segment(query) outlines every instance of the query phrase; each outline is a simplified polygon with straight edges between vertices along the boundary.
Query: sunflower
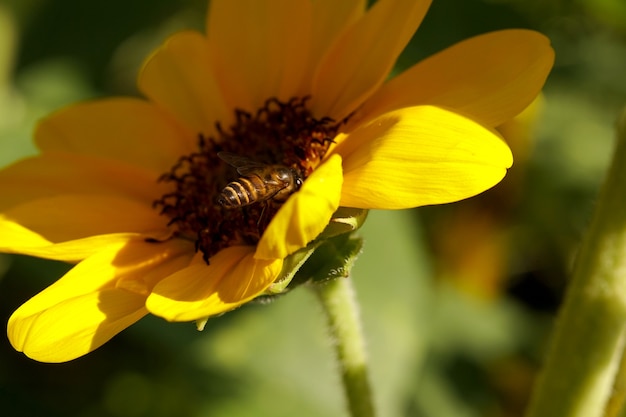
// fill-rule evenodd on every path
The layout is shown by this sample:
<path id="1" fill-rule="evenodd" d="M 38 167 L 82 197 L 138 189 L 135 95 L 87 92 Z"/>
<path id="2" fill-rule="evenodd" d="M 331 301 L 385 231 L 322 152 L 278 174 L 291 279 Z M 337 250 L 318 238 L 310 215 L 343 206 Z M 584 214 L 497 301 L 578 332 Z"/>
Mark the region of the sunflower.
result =
<path id="1" fill-rule="evenodd" d="M 205 34 L 188 30 L 173 35 L 145 61 L 137 82 L 145 98 L 117 97 L 78 104 L 52 114 L 39 123 L 33 136 L 41 154 L 18 162 L 0 171 L 0 251 L 76 263 L 68 273 L 18 308 L 8 322 L 8 336 L 14 348 L 39 361 L 58 362 L 74 359 L 95 349 L 149 312 L 171 321 L 197 321 L 235 308 L 264 293 L 278 279 L 287 258 L 319 237 L 338 208 L 397 209 L 452 202 L 478 194 L 499 182 L 512 162 L 511 152 L 493 128 L 521 112 L 540 91 L 554 60 L 547 38 L 529 30 L 506 30 L 478 36 L 448 48 L 387 81 L 394 62 L 420 24 L 430 4 L 429 0 L 380 0 L 368 9 L 365 1 L 297 0 L 212 0 Z"/>

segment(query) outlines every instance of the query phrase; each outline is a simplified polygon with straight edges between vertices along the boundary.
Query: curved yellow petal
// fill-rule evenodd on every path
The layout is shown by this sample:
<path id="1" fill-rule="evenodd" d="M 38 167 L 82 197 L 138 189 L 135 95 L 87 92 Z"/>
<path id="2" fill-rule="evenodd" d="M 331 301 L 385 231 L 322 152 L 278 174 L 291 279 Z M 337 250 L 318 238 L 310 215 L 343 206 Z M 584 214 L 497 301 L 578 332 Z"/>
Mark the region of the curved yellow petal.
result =
<path id="1" fill-rule="evenodd" d="M 177 155 L 189 154 L 197 138 L 197 133 L 184 132 L 181 126 L 177 125 L 161 110 L 147 101 L 130 98 L 114 98 L 88 102 L 71 106 L 56 112 L 42 120 L 35 131 L 35 141 L 42 151 L 59 151 L 108 158 L 147 168 L 159 174 L 168 170 L 176 161 Z"/>
<path id="2" fill-rule="evenodd" d="M 234 309 L 264 292 L 267 287 L 273 283 L 282 268 L 282 259 L 260 260 L 254 259 L 254 247 L 246 246 L 232 246 L 221 251 L 210 259 L 210 264 L 206 265 L 199 257 L 188 267 L 175 273 L 159 282 L 154 288 L 147 300 L 146 306 L 151 313 L 171 321 L 191 321 L 207 317 Z"/>
<path id="3" fill-rule="evenodd" d="M 145 307 L 145 297 L 123 290 L 109 289 L 94 293 L 90 293 L 64 301 L 42 312 L 36 316 L 23 320 L 18 309 L 9 320 L 8 335 L 13 347 L 32 359 L 42 362 L 56 363 L 70 361 L 91 352 L 105 343 L 118 333 L 134 323 L 148 313 Z"/>
<path id="4" fill-rule="evenodd" d="M 431 0 L 380 0 L 371 7 L 362 19 L 347 30 L 332 46 L 319 65 L 314 81 L 312 93 L 312 105 L 314 114 L 332 117 L 336 120 L 340 120 L 347 116 L 381 85 L 391 70 L 396 60 L 418 27 L 430 5 Z"/>
<path id="5" fill-rule="evenodd" d="M 94 350 L 122 330 L 146 314 L 145 299 L 156 282 L 190 262 L 192 246 L 186 242 L 176 241 L 154 244 L 140 240 L 110 245 L 77 265 L 63 277 L 19 307 L 8 321 L 8 336 L 15 349 L 38 361 L 59 362 L 71 360 Z"/>
<path id="6" fill-rule="evenodd" d="M 12 207 L 3 213 L 4 217 L 36 232 L 52 242 L 59 242 L 93 236 L 114 233 L 136 233 L 150 236 L 167 234 L 167 218 L 160 216 L 157 210 L 141 202 L 117 196 L 97 195 L 78 195 L 72 194 L 34 200 Z"/>
<path id="7" fill-rule="evenodd" d="M 0 170 L 0 189 L 2 193 L 0 200 L 0 210 L 31 200 L 65 194 L 94 194 L 122 196 L 144 202 L 146 206 L 150 206 L 152 202 L 168 191 L 167 185 L 158 182 L 158 173 L 143 168 L 92 156 L 55 152 L 49 152 L 43 155 L 22 160 Z"/>
<path id="8" fill-rule="evenodd" d="M 486 125 L 494 127 L 515 116 L 528 106 L 541 90 L 553 64 L 555 54 L 547 37 L 534 31 L 514 29 L 492 32 L 462 41 L 422 61 L 390 81 L 368 100 L 351 121 L 358 123 L 361 118 L 369 119 L 399 108 L 426 104 L 452 108 L 479 120 Z"/>
<path id="9" fill-rule="evenodd" d="M 216 74 L 229 107 L 251 110 L 260 108 L 266 100 L 273 97 L 285 101 L 297 95 L 302 95 L 303 78 L 310 64 L 311 23 L 312 15 L 310 0 L 270 0 L 266 1 L 250 0 L 215 0 L 211 2 L 207 25 L 208 36 L 215 62 Z"/>
<path id="10" fill-rule="evenodd" d="M 333 155 L 315 170 L 306 180 L 299 191 L 291 196 L 271 221 L 260 240 L 254 258 L 259 259 L 269 259 L 284 258 L 288 255 L 304 247 L 318 236 L 328 224 L 333 214 L 339 206 L 339 202 L 342 186 L 342 177 L 341 156 Z"/>
<path id="11" fill-rule="evenodd" d="M 231 116 L 230 112 L 224 105 L 219 86 L 215 79 L 213 65 L 211 61 L 207 40 L 202 34 L 192 31 L 184 31 L 172 36 L 146 61 L 139 75 L 138 82 L 139 89 L 149 98 L 172 114 L 188 128 L 195 135 L 202 133 L 207 135 L 214 131 L 215 122 L 219 120 L 226 124 Z M 193 137 L 194 145 L 197 137 Z"/>
<path id="12" fill-rule="evenodd" d="M 116 281 L 125 276 L 133 276 L 140 280 L 153 269 L 161 268 L 164 264 L 180 257 L 187 257 L 188 263 L 193 253 L 193 245 L 178 239 L 160 243 L 152 243 L 137 239 L 108 245 L 76 265 L 64 276 L 22 305 L 19 310 L 22 316 L 36 315 L 42 311 L 68 299 L 103 289 L 116 287 Z"/>
<path id="13" fill-rule="evenodd" d="M 112 264 L 117 272 L 116 288 L 123 289 L 148 296 L 157 283 L 176 272 L 189 266 L 196 253 L 193 242 L 182 239 L 171 239 L 164 241 L 133 241 L 126 245 L 117 255 Z"/>
<path id="14" fill-rule="evenodd" d="M 505 142 L 494 132 L 467 118 L 448 110 L 430 106 L 418 106 L 391 112 L 380 117 L 350 133 L 333 151 L 343 156 L 344 182 L 340 205 L 344 206 L 371 209 L 397 209 L 452 202 L 475 195 L 495 185 L 501 180 L 512 163 L 512 154 Z"/>

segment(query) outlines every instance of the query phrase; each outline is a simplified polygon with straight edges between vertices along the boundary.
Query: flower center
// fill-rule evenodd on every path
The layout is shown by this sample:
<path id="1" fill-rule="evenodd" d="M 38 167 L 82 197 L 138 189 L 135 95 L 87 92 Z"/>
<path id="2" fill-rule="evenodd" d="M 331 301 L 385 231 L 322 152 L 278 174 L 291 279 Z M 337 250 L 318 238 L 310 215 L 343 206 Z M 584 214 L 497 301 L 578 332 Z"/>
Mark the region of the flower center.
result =
<path id="1" fill-rule="evenodd" d="M 154 206 L 170 219 L 168 224 L 174 226 L 177 236 L 195 241 L 196 249 L 202 252 L 205 261 L 224 248 L 235 245 L 256 245 L 271 220 L 289 196 L 296 192 L 321 161 L 337 133 L 340 124 L 329 118 L 315 119 L 307 108 L 306 97 L 283 102 L 274 98 L 270 99 L 254 114 L 236 109 L 234 124 L 226 130 L 216 122 L 216 137 L 207 137 L 200 132 L 197 151 L 181 157 L 171 169 L 160 177 L 159 181 L 171 183 L 174 190 L 155 201 Z"/>

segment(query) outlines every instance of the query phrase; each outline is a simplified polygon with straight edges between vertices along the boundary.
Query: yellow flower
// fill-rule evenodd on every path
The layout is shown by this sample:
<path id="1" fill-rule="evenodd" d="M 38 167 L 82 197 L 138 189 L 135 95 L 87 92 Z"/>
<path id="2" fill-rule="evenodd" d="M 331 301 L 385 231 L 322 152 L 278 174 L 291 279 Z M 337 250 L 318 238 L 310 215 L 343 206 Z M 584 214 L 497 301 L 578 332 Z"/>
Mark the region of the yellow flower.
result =
<path id="1" fill-rule="evenodd" d="M 541 90 L 554 58 L 546 37 L 528 30 L 506 30 L 475 37 L 436 54 L 386 82 L 396 58 L 416 30 L 430 4 L 429 0 L 380 0 L 367 10 L 365 0 L 238 0 L 212 0 L 205 35 L 190 30 L 174 35 L 147 60 L 138 78 L 140 90 L 148 98 L 113 98 L 75 105 L 51 115 L 38 125 L 34 138 L 42 154 L 18 162 L 0 172 L 0 250 L 77 263 L 66 275 L 22 305 L 9 319 L 8 332 L 12 346 L 34 359 L 50 362 L 70 361 L 95 349 L 149 312 L 171 321 L 194 321 L 230 310 L 262 294 L 279 277 L 285 257 L 306 246 L 322 232 L 339 206 L 369 209 L 397 209 L 451 202 L 480 193 L 500 181 L 513 161 L 510 151 L 493 128 L 522 111 Z M 217 202 L 227 182 L 248 176 L 252 182 L 256 167 L 239 166 L 239 174 L 217 152 L 242 155 L 258 163 L 281 165 L 297 180 L 279 200 L 278 193 L 262 202 L 234 208 Z M 273 193 L 288 187 L 274 180 Z"/>

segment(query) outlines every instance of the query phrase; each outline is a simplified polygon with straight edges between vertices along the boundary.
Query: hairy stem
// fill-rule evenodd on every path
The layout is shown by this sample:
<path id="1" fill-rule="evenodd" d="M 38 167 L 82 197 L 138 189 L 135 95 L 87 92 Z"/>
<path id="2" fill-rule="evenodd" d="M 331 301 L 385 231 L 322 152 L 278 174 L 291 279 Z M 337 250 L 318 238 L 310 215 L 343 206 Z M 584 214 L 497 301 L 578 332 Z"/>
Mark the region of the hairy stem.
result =
<path id="1" fill-rule="evenodd" d="M 626 325 L 626 111 L 620 121 L 617 144 L 611 166 L 600 194 L 592 221 L 580 248 L 564 303 L 559 315 L 543 371 L 536 385 L 526 417 L 598 417 L 604 415 L 615 381 L 624 347 Z"/>
<path id="2" fill-rule="evenodd" d="M 339 363 L 351 417 L 371 417 L 375 415 L 372 401 L 372 397 L 368 379 L 367 360 L 365 350 L 365 345 L 360 322 L 359 309 L 355 299 L 351 278 L 338 278 L 326 282 L 314 285 L 315 291 L 326 313 L 331 339 L 335 347 L 337 359 Z"/>

